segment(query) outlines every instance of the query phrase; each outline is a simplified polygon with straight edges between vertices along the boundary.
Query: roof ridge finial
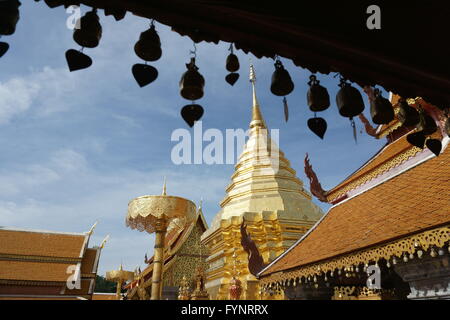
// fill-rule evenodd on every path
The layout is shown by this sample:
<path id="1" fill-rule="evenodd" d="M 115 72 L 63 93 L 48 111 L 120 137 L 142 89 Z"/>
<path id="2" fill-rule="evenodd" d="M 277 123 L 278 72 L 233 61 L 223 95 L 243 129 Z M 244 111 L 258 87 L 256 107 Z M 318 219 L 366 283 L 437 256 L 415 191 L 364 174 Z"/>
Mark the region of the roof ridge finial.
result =
<path id="1" fill-rule="evenodd" d="M 96 221 L 92 226 L 88 232 L 86 233 L 90 236 L 91 236 L 95 229 L 98 223 L 98 221 Z"/>
<path id="2" fill-rule="evenodd" d="M 165 195 L 163 196 L 167 195 L 166 190 L 166 176 L 164 176 L 164 181 L 163 186 L 162 195 Z"/>
<path id="3" fill-rule="evenodd" d="M 252 112 L 252 120 L 250 124 L 250 128 L 257 126 L 264 128 L 266 128 L 266 126 L 259 107 L 259 103 L 256 94 L 256 74 L 250 57 L 250 70 L 249 79 L 252 84 L 253 101 Z"/>

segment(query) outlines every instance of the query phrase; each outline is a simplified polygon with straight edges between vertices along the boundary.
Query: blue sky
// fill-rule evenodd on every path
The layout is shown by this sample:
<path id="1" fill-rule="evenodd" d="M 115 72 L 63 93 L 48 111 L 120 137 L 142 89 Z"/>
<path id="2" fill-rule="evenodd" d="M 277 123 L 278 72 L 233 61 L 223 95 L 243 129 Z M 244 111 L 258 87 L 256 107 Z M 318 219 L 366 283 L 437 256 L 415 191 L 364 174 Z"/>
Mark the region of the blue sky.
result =
<path id="1" fill-rule="evenodd" d="M 128 201 L 140 195 L 161 193 L 163 177 L 167 175 L 168 193 L 188 198 L 198 203 L 202 196 L 205 216 L 209 224 L 217 212 L 234 169 L 232 165 L 175 165 L 170 160 L 171 149 L 176 144 L 169 139 L 176 128 L 188 128 L 178 113 L 187 102 L 179 94 L 178 83 L 193 48 L 191 40 L 171 31 L 166 25 L 155 24 L 162 41 L 163 57 L 153 64 L 159 71 L 158 80 L 141 89 L 131 75 L 131 65 L 143 62 L 135 55 L 133 47 L 141 32 L 148 28 L 149 21 L 129 14 L 120 22 L 99 12 L 103 33 L 99 48 L 84 50 L 93 58 L 94 64 L 88 69 L 69 73 L 64 54 L 67 49 L 78 47 L 72 38 L 72 31 L 65 27 L 68 15 L 62 7 L 50 9 L 42 2 L 22 1 L 20 20 L 15 35 L 1 38 L 12 47 L 0 60 L 0 188 L 0 222 L 2 226 L 75 232 L 86 232 L 95 221 L 99 222 L 90 244 L 97 246 L 108 233 L 110 237 L 100 260 L 99 274 L 116 267 L 123 261 L 124 269 L 144 268 L 144 253 L 152 253 L 153 237 L 126 227 L 124 222 Z M 349 120 L 339 116 L 334 100 L 338 82 L 330 75 L 317 75 L 322 84 L 329 89 L 332 105 L 326 112 L 317 113 L 328 121 L 328 130 L 323 141 L 308 130 L 306 122 L 312 115 L 306 104 L 307 81 L 311 72 L 294 66 L 287 58 L 282 60 L 297 87 L 288 97 L 290 120 L 285 124 L 281 98 L 272 95 L 269 89 L 274 60 L 251 57 L 257 74 L 257 93 L 268 128 L 280 129 L 280 146 L 307 188 L 309 184 L 303 172 L 303 159 L 307 151 L 324 188 L 331 188 L 369 159 L 385 142 L 366 135 L 358 120 L 358 145 L 353 140 Z M 232 87 L 225 82 L 225 61 L 229 44 L 221 42 L 217 45 L 205 43 L 197 44 L 197 64 L 206 80 L 205 97 L 198 101 L 204 108 L 203 129 L 248 128 L 251 111 L 251 88 L 248 78 L 249 56 L 236 50 L 241 65 L 239 81 Z M 315 200 L 326 211 L 327 206 Z M 369 112 L 366 102 L 366 117 Z"/>

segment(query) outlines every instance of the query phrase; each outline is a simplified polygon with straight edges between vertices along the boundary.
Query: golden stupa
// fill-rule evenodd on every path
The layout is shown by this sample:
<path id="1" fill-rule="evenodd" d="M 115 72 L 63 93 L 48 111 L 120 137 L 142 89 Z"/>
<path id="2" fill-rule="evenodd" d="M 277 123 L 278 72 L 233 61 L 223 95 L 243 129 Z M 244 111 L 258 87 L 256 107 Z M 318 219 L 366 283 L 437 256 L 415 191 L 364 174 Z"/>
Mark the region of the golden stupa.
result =
<path id="1" fill-rule="evenodd" d="M 303 188 L 303 183 L 296 175 L 296 171 L 291 168 L 290 163 L 267 133 L 267 128 L 260 109 L 255 90 L 256 79 L 254 69 L 250 66 L 250 81 L 252 85 L 253 95 L 252 118 L 250 125 L 249 138 L 237 163 L 229 185 L 226 189 L 226 196 L 220 204 L 221 209 L 214 218 L 210 228 L 202 235 L 201 240 L 209 249 L 209 256 L 207 260 L 209 267 L 206 271 L 206 287 L 211 299 L 230 299 L 229 288 L 233 275 L 237 270 L 237 276 L 242 284 L 242 293 L 239 299 L 280 299 L 282 296 L 261 297 L 258 281 L 249 271 L 247 253 L 242 249 L 240 227 L 244 219 L 247 226 L 247 231 L 255 242 L 266 264 L 272 261 L 289 247 L 312 227 L 323 214 L 320 208 L 311 201 L 311 194 Z"/>

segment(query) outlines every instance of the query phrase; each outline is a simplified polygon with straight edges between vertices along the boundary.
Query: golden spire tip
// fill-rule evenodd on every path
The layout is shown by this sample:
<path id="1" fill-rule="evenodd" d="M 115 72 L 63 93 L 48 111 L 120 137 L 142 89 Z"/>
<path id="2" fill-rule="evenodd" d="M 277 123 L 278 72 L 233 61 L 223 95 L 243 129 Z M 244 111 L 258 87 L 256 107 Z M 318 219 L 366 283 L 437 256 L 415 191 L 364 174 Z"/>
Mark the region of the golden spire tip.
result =
<path id="1" fill-rule="evenodd" d="M 163 186 L 162 195 L 166 195 L 166 176 L 164 176 L 164 181 Z"/>
<path id="2" fill-rule="evenodd" d="M 257 126 L 264 128 L 266 128 L 266 126 L 262 116 L 256 94 L 256 76 L 253 64 L 251 62 L 250 66 L 250 70 L 249 79 L 252 84 L 253 101 L 252 112 L 252 120 L 250 124 L 250 127 Z"/>

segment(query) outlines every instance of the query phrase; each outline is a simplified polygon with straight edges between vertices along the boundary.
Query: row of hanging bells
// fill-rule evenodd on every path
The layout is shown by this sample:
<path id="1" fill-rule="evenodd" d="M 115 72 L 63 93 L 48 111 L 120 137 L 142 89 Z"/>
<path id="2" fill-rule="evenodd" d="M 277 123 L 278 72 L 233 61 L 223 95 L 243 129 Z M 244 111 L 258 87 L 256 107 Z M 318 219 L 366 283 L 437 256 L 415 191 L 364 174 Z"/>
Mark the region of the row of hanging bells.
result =
<path id="1" fill-rule="evenodd" d="M 132 73 L 136 81 L 141 88 L 155 81 L 158 76 L 158 72 L 156 68 L 146 63 L 159 60 L 162 55 L 161 43 L 160 38 L 155 28 L 154 21 L 152 19 L 149 29 L 141 33 L 139 39 L 136 43 L 134 47 L 135 54 L 140 58 L 146 62 L 144 64 L 140 63 L 134 64 L 132 68 Z"/>
<path id="2" fill-rule="evenodd" d="M 236 72 L 239 70 L 240 66 L 238 58 L 234 53 L 233 50 L 233 43 L 231 43 L 229 49 L 230 53 L 227 57 L 226 62 L 226 70 L 230 72 L 225 78 L 226 82 L 230 84 L 232 86 L 236 83 L 240 75 Z"/>
<path id="3" fill-rule="evenodd" d="M 88 68 L 92 65 L 92 59 L 87 55 L 83 53 L 83 48 L 94 48 L 98 46 L 102 36 L 102 28 L 99 17 L 97 14 L 97 9 L 94 8 L 88 12 L 76 22 L 76 26 L 73 34 L 73 38 L 76 43 L 81 46 L 81 50 L 70 49 L 66 51 L 66 58 L 70 72 Z"/>
<path id="4" fill-rule="evenodd" d="M 412 107 L 411 108 L 403 98 L 400 102 L 400 111 L 402 112 L 402 116 L 399 117 L 399 121 L 404 125 L 408 124 L 411 126 L 415 126 L 416 131 L 407 135 L 407 140 L 410 144 L 415 146 L 423 150 L 425 146 L 437 156 L 439 155 L 442 149 L 442 144 L 440 140 L 429 137 L 435 133 L 438 129 L 437 125 L 434 119 L 419 105 L 418 110 Z M 408 112 L 407 116 L 403 115 Z M 402 111 L 401 109 L 409 111 Z M 410 109 L 416 110 L 415 112 Z"/>
<path id="5" fill-rule="evenodd" d="M 0 2 L 0 36 L 8 36 L 14 34 L 15 30 L 16 30 L 16 26 L 20 18 L 20 14 L 19 9 L 21 2 L 17 0 L 5 0 Z M 9 44 L 6 42 L 0 41 L 0 59 L 9 49 Z"/>
<path id="6" fill-rule="evenodd" d="M 284 67 L 281 61 L 278 56 L 276 56 L 274 66 L 275 66 L 275 70 L 272 75 L 270 89 L 273 94 L 277 96 L 283 96 L 283 101 L 285 120 L 287 122 L 289 118 L 289 112 L 287 100 L 286 95 L 290 94 L 294 89 L 294 84 L 292 80 L 288 71 Z"/>
<path id="7" fill-rule="evenodd" d="M 205 80 L 203 76 L 199 73 L 199 69 L 196 64 L 196 48 L 194 42 L 194 51 L 190 51 L 194 56 L 190 58 L 190 62 L 186 64 L 187 71 L 183 73 L 179 83 L 180 91 L 180 95 L 184 98 L 193 102 L 187 105 L 182 108 L 181 112 L 181 116 L 190 127 L 193 127 L 196 121 L 200 120 L 203 115 L 204 111 L 203 107 L 200 105 L 195 103 L 195 100 L 202 98 L 204 94 L 204 90 Z"/>

